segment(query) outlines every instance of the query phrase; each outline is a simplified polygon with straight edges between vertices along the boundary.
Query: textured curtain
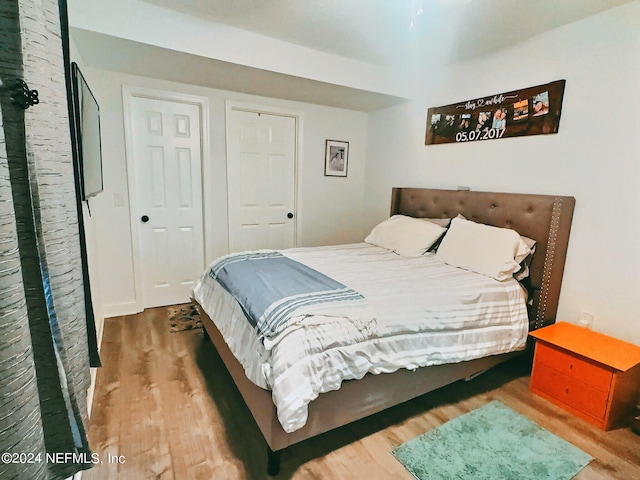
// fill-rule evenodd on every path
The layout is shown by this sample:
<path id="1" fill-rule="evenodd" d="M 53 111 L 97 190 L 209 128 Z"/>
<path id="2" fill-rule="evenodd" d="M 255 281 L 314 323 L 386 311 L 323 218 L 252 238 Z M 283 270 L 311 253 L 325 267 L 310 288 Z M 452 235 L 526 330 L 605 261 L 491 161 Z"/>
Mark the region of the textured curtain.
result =
<path id="1" fill-rule="evenodd" d="M 0 479 L 49 479 L 66 478 L 89 466 L 91 457 L 86 435 L 87 413 L 86 391 L 90 384 L 89 357 L 76 198 L 58 5 L 57 0 L 1 0 L 0 5 L 0 132 L 0 455 Z M 11 100 L 11 88 L 16 78 L 23 78 L 31 89 L 38 89 L 40 103 L 26 110 L 16 107 Z"/>

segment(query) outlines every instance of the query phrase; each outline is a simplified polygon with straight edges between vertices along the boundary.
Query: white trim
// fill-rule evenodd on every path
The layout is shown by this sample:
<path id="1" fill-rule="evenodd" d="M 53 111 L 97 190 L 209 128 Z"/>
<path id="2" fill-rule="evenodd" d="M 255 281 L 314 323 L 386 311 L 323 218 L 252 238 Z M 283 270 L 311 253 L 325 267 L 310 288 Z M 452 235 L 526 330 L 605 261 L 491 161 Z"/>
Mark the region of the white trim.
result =
<path id="1" fill-rule="evenodd" d="M 90 367 L 90 373 L 91 381 L 90 386 L 87 391 L 87 410 L 89 418 L 91 417 L 94 396 L 95 392 L 97 373 L 98 367 Z M 104 328 L 104 317 L 100 318 L 102 319 L 97 319 L 96 325 L 97 343 L 98 353 L 100 353 L 103 338 Z"/>
<path id="2" fill-rule="evenodd" d="M 87 414 L 90 419 L 91 417 L 92 409 L 94 396 L 95 392 L 97 373 L 97 367 L 90 367 L 90 378 L 91 380 L 89 388 L 87 390 Z"/>
<path id="3" fill-rule="evenodd" d="M 126 162 L 132 247 L 132 261 L 134 273 L 134 305 L 133 310 L 118 315 L 137 313 L 143 310 L 142 285 L 142 278 L 141 267 L 138 253 L 141 249 L 137 221 L 136 223 L 138 206 L 132 193 L 135 189 L 135 172 L 131 165 L 130 160 L 133 156 L 132 148 L 131 98 L 136 97 L 194 105 L 199 108 L 200 120 L 201 164 L 203 241 L 205 265 L 208 259 L 213 257 L 213 242 L 208 241 L 212 236 L 212 209 L 208 206 L 212 205 L 212 194 L 209 188 L 205 188 L 211 177 L 210 114 L 209 98 L 205 97 L 135 86 L 122 85 Z M 114 316 L 108 305 L 104 305 L 105 317 Z M 118 304 L 122 306 L 129 304 Z"/>
<path id="4" fill-rule="evenodd" d="M 294 178 L 294 247 L 301 244 L 301 229 L 299 228 L 302 211 L 301 191 L 300 191 L 303 154 L 302 136 L 303 128 L 303 112 L 298 110 L 250 103 L 241 102 L 233 100 L 225 100 L 225 135 L 226 149 L 225 153 L 227 161 L 229 157 L 229 115 L 232 110 L 288 117 L 294 118 L 295 123 Z M 227 244 L 229 250 L 231 230 L 228 199 L 229 185 L 228 168 L 225 166 L 227 175 Z"/>
<path id="5" fill-rule="evenodd" d="M 139 302 L 135 299 L 130 301 L 113 304 L 107 304 L 103 305 L 103 314 L 105 319 L 118 316 L 129 315 L 142 312 L 143 310 L 142 306 L 142 302 Z"/>

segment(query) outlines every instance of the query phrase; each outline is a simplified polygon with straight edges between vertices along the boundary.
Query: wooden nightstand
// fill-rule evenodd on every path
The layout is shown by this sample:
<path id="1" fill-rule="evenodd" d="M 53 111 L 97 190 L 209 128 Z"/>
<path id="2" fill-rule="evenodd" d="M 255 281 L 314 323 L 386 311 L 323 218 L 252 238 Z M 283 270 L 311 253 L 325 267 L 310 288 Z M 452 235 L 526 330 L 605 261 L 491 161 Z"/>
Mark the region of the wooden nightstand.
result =
<path id="1" fill-rule="evenodd" d="M 560 322 L 532 332 L 531 336 L 537 339 L 530 387 L 531 391 L 605 431 L 615 426 L 634 409 L 639 399 L 640 389 L 640 347 L 566 322 Z"/>

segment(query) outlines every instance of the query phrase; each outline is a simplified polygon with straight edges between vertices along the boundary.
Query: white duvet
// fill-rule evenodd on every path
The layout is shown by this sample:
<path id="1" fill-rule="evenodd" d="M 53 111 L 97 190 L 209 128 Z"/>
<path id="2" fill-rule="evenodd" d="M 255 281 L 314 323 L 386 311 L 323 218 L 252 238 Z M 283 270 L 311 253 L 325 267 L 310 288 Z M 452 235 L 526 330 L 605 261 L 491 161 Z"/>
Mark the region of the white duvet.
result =
<path id="1" fill-rule="evenodd" d="M 368 300 L 371 318 L 309 317 L 273 338 L 260 342 L 236 301 L 214 280 L 205 273 L 193 290 L 193 296 L 214 322 L 251 381 L 262 388 L 270 389 L 280 422 L 286 432 L 293 432 L 306 424 L 309 403 L 321 393 L 340 388 L 342 380 L 362 378 L 366 373 L 390 373 L 400 368 L 415 369 L 422 366 L 465 361 L 524 348 L 528 331 L 525 291 L 515 279 L 500 281 L 441 263 L 431 254 L 408 258 L 365 243 L 349 245 L 290 249 L 281 253 L 327 275 L 359 292 Z"/>

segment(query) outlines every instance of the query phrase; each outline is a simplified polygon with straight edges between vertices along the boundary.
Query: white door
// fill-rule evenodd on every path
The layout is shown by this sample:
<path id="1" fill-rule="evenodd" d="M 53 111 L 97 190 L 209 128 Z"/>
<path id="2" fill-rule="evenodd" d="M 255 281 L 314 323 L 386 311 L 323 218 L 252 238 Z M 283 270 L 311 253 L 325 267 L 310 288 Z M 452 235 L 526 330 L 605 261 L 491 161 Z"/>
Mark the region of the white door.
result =
<path id="1" fill-rule="evenodd" d="M 143 304 L 144 308 L 188 302 L 191 287 L 204 269 L 203 208 L 201 179 L 202 175 L 200 127 L 200 111 L 197 105 L 132 96 L 130 105 L 131 119 L 131 146 L 135 185 L 132 214 L 139 233 Z"/>
<path id="2" fill-rule="evenodd" d="M 228 206 L 229 210 L 229 246 L 231 252 L 264 249 L 280 249 L 293 247 L 295 242 L 295 169 L 296 147 L 296 120 L 292 117 L 236 110 L 231 109 L 228 114 L 227 143 Z"/>

